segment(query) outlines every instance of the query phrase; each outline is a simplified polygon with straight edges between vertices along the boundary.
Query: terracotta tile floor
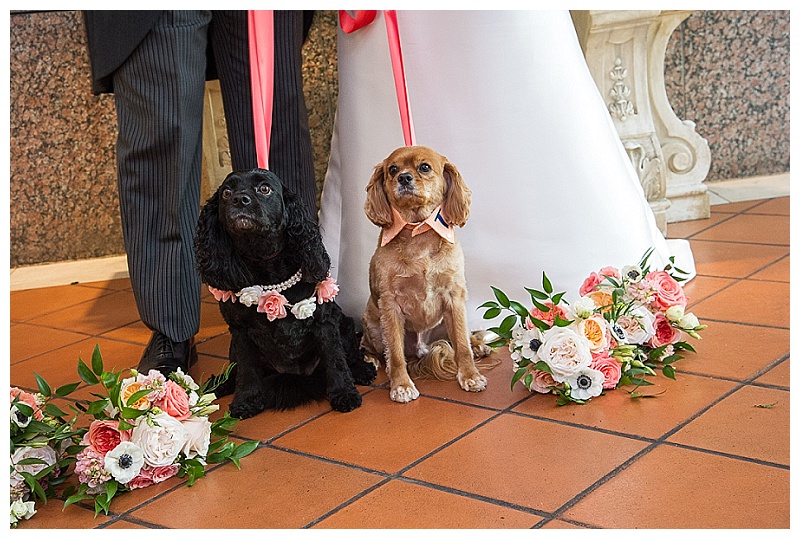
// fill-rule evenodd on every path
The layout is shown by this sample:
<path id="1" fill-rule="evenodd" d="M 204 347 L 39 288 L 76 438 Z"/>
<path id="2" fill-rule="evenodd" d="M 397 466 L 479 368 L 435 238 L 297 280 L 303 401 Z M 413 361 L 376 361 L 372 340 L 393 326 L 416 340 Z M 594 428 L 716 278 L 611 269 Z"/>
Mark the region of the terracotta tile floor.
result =
<path id="1" fill-rule="evenodd" d="M 714 206 L 711 219 L 669 225 L 669 236 L 691 240 L 699 276 L 685 287 L 693 310 L 709 327 L 697 345 L 698 353 L 680 361 L 677 381 L 657 377 L 656 398 L 632 400 L 623 390 L 612 391 L 584 406 L 556 407 L 553 398 L 509 389 L 511 369 L 507 352 L 500 352 L 503 364 L 488 373 L 490 384 L 485 393 L 468 394 L 451 383 L 420 381 L 421 398 L 404 406 L 390 401 L 383 372 L 372 387 L 363 387 L 364 406 L 349 414 L 334 413 L 325 402 L 286 412 L 267 412 L 236 425 L 235 437 L 261 441 L 259 448 L 242 461 L 240 471 L 230 464 L 208 468 L 207 476 L 188 489 L 178 478 L 116 498 L 110 515 L 95 517 L 88 505 L 74 505 L 63 511 L 59 499 L 38 507 L 38 514 L 19 528 L 761 528 L 789 528 L 789 428 L 790 424 L 789 361 L 789 197 Z M 75 380 L 77 358 L 87 359 L 98 342 L 107 365 L 118 369 L 135 366 L 150 334 L 138 319 L 129 284 L 123 280 L 11 292 L 11 384 L 34 390 L 36 371 L 54 387 Z M 204 299 L 198 361 L 191 373 L 201 379 L 224 365 L 230 337 L 212 299 Z"/>

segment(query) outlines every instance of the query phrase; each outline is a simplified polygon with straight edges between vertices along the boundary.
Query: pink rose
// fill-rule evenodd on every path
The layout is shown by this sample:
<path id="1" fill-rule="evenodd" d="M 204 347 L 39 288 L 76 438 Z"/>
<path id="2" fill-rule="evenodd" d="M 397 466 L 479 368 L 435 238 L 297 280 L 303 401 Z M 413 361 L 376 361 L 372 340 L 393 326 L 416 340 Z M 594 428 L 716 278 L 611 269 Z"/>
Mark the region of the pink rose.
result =
<path id="1" fill-rule="evenodd" d="M 286 317 L 287 313 L 286 312 L 285 306 L 288 305 L 288 300 L 281 294 L 277 292 L 271 291 L 263 294 L 258 303 L 257 311 L 266 314 L 269 321 L 272 321 Z"/>
<path id="2" fill-rule="evenodd" d="M 146 464 L 142 468 L 140 472 L 136 477 L 125 485 L 131 489 L 144 488 L 164 481 L 176 475 L 180 469 L 180 465 L 169 465 L 157 467 L 152 467 Z"/>
<path id="3" fill-rule="evenodd" d="M 10 387 L 10 401 L 12 404 L 17 397 L 18 401 L 32 408 L 33 412 L 33 418 L 40 422 L 44 417 L 43 411 L 41 410 L 40 405 L 36 397 L 32 394 L 19 389 L 15 387 Z"/>
<path id="4" fill-rule="evenodd" d="M 601 283 L 604 279 L 599 275 L 595 272 L 592 272 L 584 281 L 582 285 L 579 290 L 580 296 L 584 296 L 590 292 L 594 291 L 596 289 L 597 285 Z"/>
<path id="5" fill-rule="evenodd" d="M 562 319 L 567 319 L 567 312 L 561 306 L 557 306 L 550 302 L 543 303 L 551 309 L 547 313 L 543 312 L 536 308 L 531 309 L 531 313 L 533 317 L 546 323 L 552 328 L 556 314 Z M 533 325 L 528 318 L 525 323 L 527 329 L 532 329 Z"/>
<path id="6" fill-rule="evenodd" d="M 603 389 L 615 389 L 621 377 L 621 364 L 615 359 L 609 356 L 607 352 L 593 356 L 590 368 L 601 372 L 604 376 Z"/>
<path id="7" fill-rule="evenodd" d="M 555 381 L 550 373 L 534 369 L 530 372 L 533 376 L 530 386 L 530 390 L 545 394 L 551 392 L 553 387 L 558 387 L 560 384 Z"/>
<path id="8" fill-rule="evenodd" d="M 118 421 L 114 420 L 94 420 L 90 425 L 88 431 L 84 437 L 83 444 L 87 445 L 94 451 L 102 455 L 113 449 L 123 441 L 130 441 L 130 431 L 120 431 Z"/>
<path id="9" fill-rule="evenodd" d="M 681 332 L 678 328 L 673 327 L 671 323 L 663 313 L 657 313 L 655 319 L 654 325 L 655 333 L 649 342 L 650 346 L 657 347 L 677 342 L 680 338 Z"/>
<path id="10" fill-rule="evenodd" d="M 329 276 L 326 279 L 317 285 L 317 300 L 319 304 L 332 300 L 339 293 L 339 288 L 335 280 Z"/>
<path id="11" fill-rule="evenodd" d="M 606 276 L 614 278 L 618 280 L 621 279 L 621 275 L 618 269 L 611 266 L 607 266 L 603 268 L 599 271 L 601 276 Z"/>
<path id="12" fill-rule="evenodd" d="M 687 302 L 683 289 L 677 281 L 665 271 L 655 271 L 647 274 L 645 278 L 654 288 L 653 306 L 661 311 L 665 311 L 669 308 L 676 305 L 686 306 Z"/>
<path id="13" fill-rule="evenodd" d="M 230 299 L 232 303 L 236 301 L 236 297 L 234 293 L 230 291 L 225 291 L 219 290 L 208 285 L 209 290 L 215 299 L 215 300 L 224 302 Z"/>
<path id="14" fill-rule="evenodd" d="M 171 380 L 166 380 L 164 388 L 164 397 L 152 403 L 166 413 L 179 421 L 187 419 L 191 416 L 189 398 L 186 390 Z"/>

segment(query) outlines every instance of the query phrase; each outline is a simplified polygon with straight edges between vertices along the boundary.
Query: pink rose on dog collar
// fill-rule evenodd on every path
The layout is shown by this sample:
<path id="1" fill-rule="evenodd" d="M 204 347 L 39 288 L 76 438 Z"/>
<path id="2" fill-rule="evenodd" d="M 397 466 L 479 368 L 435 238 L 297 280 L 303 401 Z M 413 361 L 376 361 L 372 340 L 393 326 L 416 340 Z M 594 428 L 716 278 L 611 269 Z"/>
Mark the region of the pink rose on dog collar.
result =
<path id="1" fill-rule="evenodd" d="M 285 307 L 288 303 L 288 300 L 281 294 L 270 290 L 262 295 L 258 303 L 257 311 L 266 314 L 268 319 L 272 321 L 286 317 L 287 313 Z"/>

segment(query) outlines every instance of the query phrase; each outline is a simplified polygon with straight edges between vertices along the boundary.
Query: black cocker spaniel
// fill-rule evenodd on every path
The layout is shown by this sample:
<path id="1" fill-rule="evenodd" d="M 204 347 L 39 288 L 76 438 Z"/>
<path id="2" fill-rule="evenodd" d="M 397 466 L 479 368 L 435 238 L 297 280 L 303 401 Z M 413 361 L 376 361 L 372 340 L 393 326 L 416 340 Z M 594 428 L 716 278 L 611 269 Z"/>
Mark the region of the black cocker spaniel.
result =
<path id="1" fill-rule="evenodd" d="M 324 248 L 319 229 L 297 196 L 285 187 L 275 174 L 266 170 L 232 172 L 200 211 L 195 244 L 196 261 L 200 276 L 220 303 L 221 312 L 230 329 L 231 339 L 229 358 L 234 364 L 235 376 L 217 390 L 218 396 L 235 391 L 229 414 L 239 418 L 251 417 L 266 409 L 290 409 L 310 401 L 327 398 L 335 411 L 347 412 L 361 406 L 361 396 L 354 384 L 369 385 L 376 376 L 375 367 L 363 359 L 352 319 L 344 315 L 333 297 L 339 289 L 329 276 L 330 260 Z"/>

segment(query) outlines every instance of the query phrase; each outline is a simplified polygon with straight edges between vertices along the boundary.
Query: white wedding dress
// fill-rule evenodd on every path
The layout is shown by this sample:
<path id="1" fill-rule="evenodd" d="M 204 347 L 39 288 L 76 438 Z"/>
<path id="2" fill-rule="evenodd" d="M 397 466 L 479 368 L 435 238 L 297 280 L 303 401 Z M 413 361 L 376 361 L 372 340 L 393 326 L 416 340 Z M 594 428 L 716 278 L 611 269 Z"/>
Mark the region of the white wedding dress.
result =
<path id="1" fill-rule="evenodd" d="M 687 241 L 666 241 L 658 229 L 639 182 L 586 65 L 568 11 L 398 11 L 398 23 L 417 145 L 432 146 L 458 168 L 472 192 L 471 217 L 463 229 L 456 230 L 463 247 L 469 296 L 468 313 L 471 329 L 484 329 L 499 322 L 483 320 L 480 304 L 494 298 L 490 285 L 529 306 L 529 297 L 523 287 L 541 288 L 542 272 L 546 272 L 556 291 L 567 291 L 566 299 L 575 298 L 585 277 L 603 267 L 636 264 L 648 248 L 654 247 L 651 264 L 660 270 L 674 254 L 678 266 L 693 275 L 694 265 Z M 338 30 L 339 96 L 329 166 L 323 189 L 320 218 L 324 241 L 332 260 L 332 274 L 340 284 L 339 305 L 359 323 L 369 295 L 368 265 L 381 231 L 364 216 L 365 188 L 375 166 L 396 148 L 404 144 L 383 15 L 379 12 L 375 21 L 350 35 Z"/>

